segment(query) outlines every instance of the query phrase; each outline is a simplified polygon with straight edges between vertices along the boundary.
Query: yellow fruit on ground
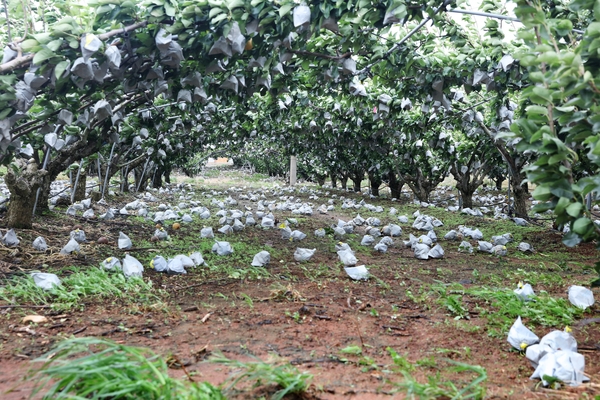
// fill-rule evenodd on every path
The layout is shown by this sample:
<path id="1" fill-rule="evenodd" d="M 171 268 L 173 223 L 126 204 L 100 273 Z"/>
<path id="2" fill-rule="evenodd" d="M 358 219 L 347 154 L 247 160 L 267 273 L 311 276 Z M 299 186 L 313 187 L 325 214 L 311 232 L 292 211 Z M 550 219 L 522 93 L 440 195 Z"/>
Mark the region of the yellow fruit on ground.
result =
<path id="1" fill-rule="evenodd" d="M 176 230 L 180 229 L 180 224 L 178 223 L 174 223 L 172 226 L 173 230 Z"/>

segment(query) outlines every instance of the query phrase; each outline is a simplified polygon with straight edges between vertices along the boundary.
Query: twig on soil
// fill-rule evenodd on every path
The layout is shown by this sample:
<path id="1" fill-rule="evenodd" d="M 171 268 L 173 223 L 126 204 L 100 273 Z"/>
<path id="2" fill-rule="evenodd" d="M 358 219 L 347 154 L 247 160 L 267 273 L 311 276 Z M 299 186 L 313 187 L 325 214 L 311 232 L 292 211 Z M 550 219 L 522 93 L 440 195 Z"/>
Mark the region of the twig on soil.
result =
<path id="1" fill-rule="evenodd" d="M 188 372 L 185 367 L 184 363 L 175 355 L 170 355 L 168 362 L 167 360 L 168 366 L 172 368 L 175 364 L 178 364 L 191 382 L 195 382 L 191 375 Z"/>
<path id="2" fill-rule="evenodd" d="M 87 328 L 87 326 L 85 326 L 83 327 L 78 329 L 72 332 L 73 336 L 74 335 L 78 334 L 86 330 Z"/>
<path id="3" fill-rule="evenodd" d="M 403 331 L 406 329 L 403 327 L 398 327 L 386 325 L 381 325 L 382 328 L 387 329 L 394 330 Z"/>
<path id="4" fill-rule="evenodd" d="M 314 317 L 319 319 L 326 320 L 331 320 L 332 318 L 328 316 L 324 315 L 315 315 Z"/>
<path id="5" fill-rule="evenodd" d="M 354 324 L 356 328 L 357 332 L 358 335 L 361 343 L 361 348 L 365 349 L 364 348 L 364 343 L 362 335 L 361 335 L 359 327 L 356 321 L 353 321 Z"/>
<path id="6" fill-rule="evenodd" d="M 145 247 L 141 248 L 137 248 L 121 249 L 117 249 L 124 252 L 128 252 L 145 251 L 154 251 L 158 252 L 159 250 L 154 247 Z"/>

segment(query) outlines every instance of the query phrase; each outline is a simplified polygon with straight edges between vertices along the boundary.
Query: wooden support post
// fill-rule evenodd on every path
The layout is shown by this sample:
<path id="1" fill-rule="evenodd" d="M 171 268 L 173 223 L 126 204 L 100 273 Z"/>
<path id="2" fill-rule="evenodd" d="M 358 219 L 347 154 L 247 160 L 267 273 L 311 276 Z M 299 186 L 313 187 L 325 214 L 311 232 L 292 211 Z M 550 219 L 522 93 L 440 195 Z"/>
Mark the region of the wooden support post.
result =
<path id="1" fill-rule="evenodd" d="M 297 163 L 296 156 L 291 156 L 290 161 L 290 183 L 289 181 L 290 186 L 294 186 L 296 184 L 297 176 Z"/>

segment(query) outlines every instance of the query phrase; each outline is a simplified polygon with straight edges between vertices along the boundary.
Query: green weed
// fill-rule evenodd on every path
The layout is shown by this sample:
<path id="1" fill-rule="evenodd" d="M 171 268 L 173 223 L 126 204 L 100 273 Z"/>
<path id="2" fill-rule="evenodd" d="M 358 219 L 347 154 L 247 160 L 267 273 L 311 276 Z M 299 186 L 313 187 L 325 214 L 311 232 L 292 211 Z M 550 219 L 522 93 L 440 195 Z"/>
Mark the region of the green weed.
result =
<path id="1" fill-rule="evenodd" d="M 209 358 L 209 362 L 226 366 L 235 369 L 226 388 L 224 389 L 226 393 L 230 393 L 237 384 L 243 381 L 250 382 L 254 382 L 253 387 L 269 385 L 275 385 L 281 389 L 274 393 L 271 398 L 275 400 L 280 400 L 288 394 L 302 394 L 307 390 L 313 377 L 310 373 L 301 372 L 296 368 L 288 363 L 280 365 L 260 361 L 244 362 L 227 358 L 222 353 L 214 352 L 212 356 Z"/>
<path id="2" fill-rule="evenodd" d="M 36 360 L 41 366 L 31 372 L 28 378 L 36 381 L 32 397 L 49 387 L 44 395 L 44 399 L 68 398 L 73 399 L 193 399 L 220 400 L 225 398 L 221 391 L 208 383 L 186 382 L 169 377 L 167 365 L 163 359 L 148 349 L 133 347 L 117 344 L 111 341 L 93 338 L 76 338 L 62 342 L 48 354 Z"/>
<path id="3" fill-rule="evenodd" d="M 135 303 L 159 303 L 158 291 L 154 289 L 150 280 L 145 281 L 141 278 L 126 278 L 123 274 L 118 272 L 112 273 L 100 268 L 92 267 L 72 274 L 62 279 L 61 284 L 48 291 L 43 290 L 35 285 L 32 277 L 24 276 L 15 278 L 4 287 L 0 289 L 0 299 L 9 303 L 32 303 L 38 305 L 52 304 L 53 308 L 59 310 L 67 310 L 82 304 L 82 299 L 90 297 L 109 298 Z"/>

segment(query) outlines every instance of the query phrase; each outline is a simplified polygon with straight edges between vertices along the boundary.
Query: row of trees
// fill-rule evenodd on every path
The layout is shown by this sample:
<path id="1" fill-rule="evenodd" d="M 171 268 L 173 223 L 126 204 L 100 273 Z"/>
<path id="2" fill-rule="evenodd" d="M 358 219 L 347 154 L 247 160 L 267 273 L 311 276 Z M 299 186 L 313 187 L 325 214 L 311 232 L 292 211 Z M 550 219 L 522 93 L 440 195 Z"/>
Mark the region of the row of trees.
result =
<path id="1" fill-rule="evenodd" d="M 505 2 L 485 0 L 479 11 L 498 15 L 488 19 L 482 32 L 476 29 L 469 16 L 454 18 L 451 11 L 470 6 L 456 1 L 358 0 L 317 0 L 308 2 L 253 0 L 149 0 L 139 3 L 117 0 L 93 0 L 84 5 L 67 0 L 38 1 L 8 1 L 3 14 L 8 18 L 0 32 L 5 47 L 0 72 L 0 163 L 11 166 L 5 180 L 11 192 L 8 225 L 30 228 L 32 212 L 45 210 L 51 181 L 75 164 L 100 175 L 102 183 L 119 172 L 124 180 L 133 173 L 136 189 L 143 189 L 149 179 L 156 185 L 176 167 L 194 174 L 200 154 L 254 155 L 268 167 L 269 161 L 299 154 L 308 174 L 344 184 L 349 178 L 357 189 L 366 172 L 375 191 L 385 181 L 396 196 L 405 184 L 424 201 L 439 182 L 452 173 L 466 207 L 485 177 L 508 176 L 515 198 L 515 214 L 526 215 L 527 181 L 536 185 L 534 196 L 542 201 L 537 210 L 554 210 L 559 225 L 571 225 L 568 245 L 600 236 L 585 197 L 600 189 L 597 107 L 599 92 L 600 9 L 590 0 L 556 1 L 518 0 L 514 11 L 525 27 L 507 40 L 502 20 L 507 13 Z"/>

